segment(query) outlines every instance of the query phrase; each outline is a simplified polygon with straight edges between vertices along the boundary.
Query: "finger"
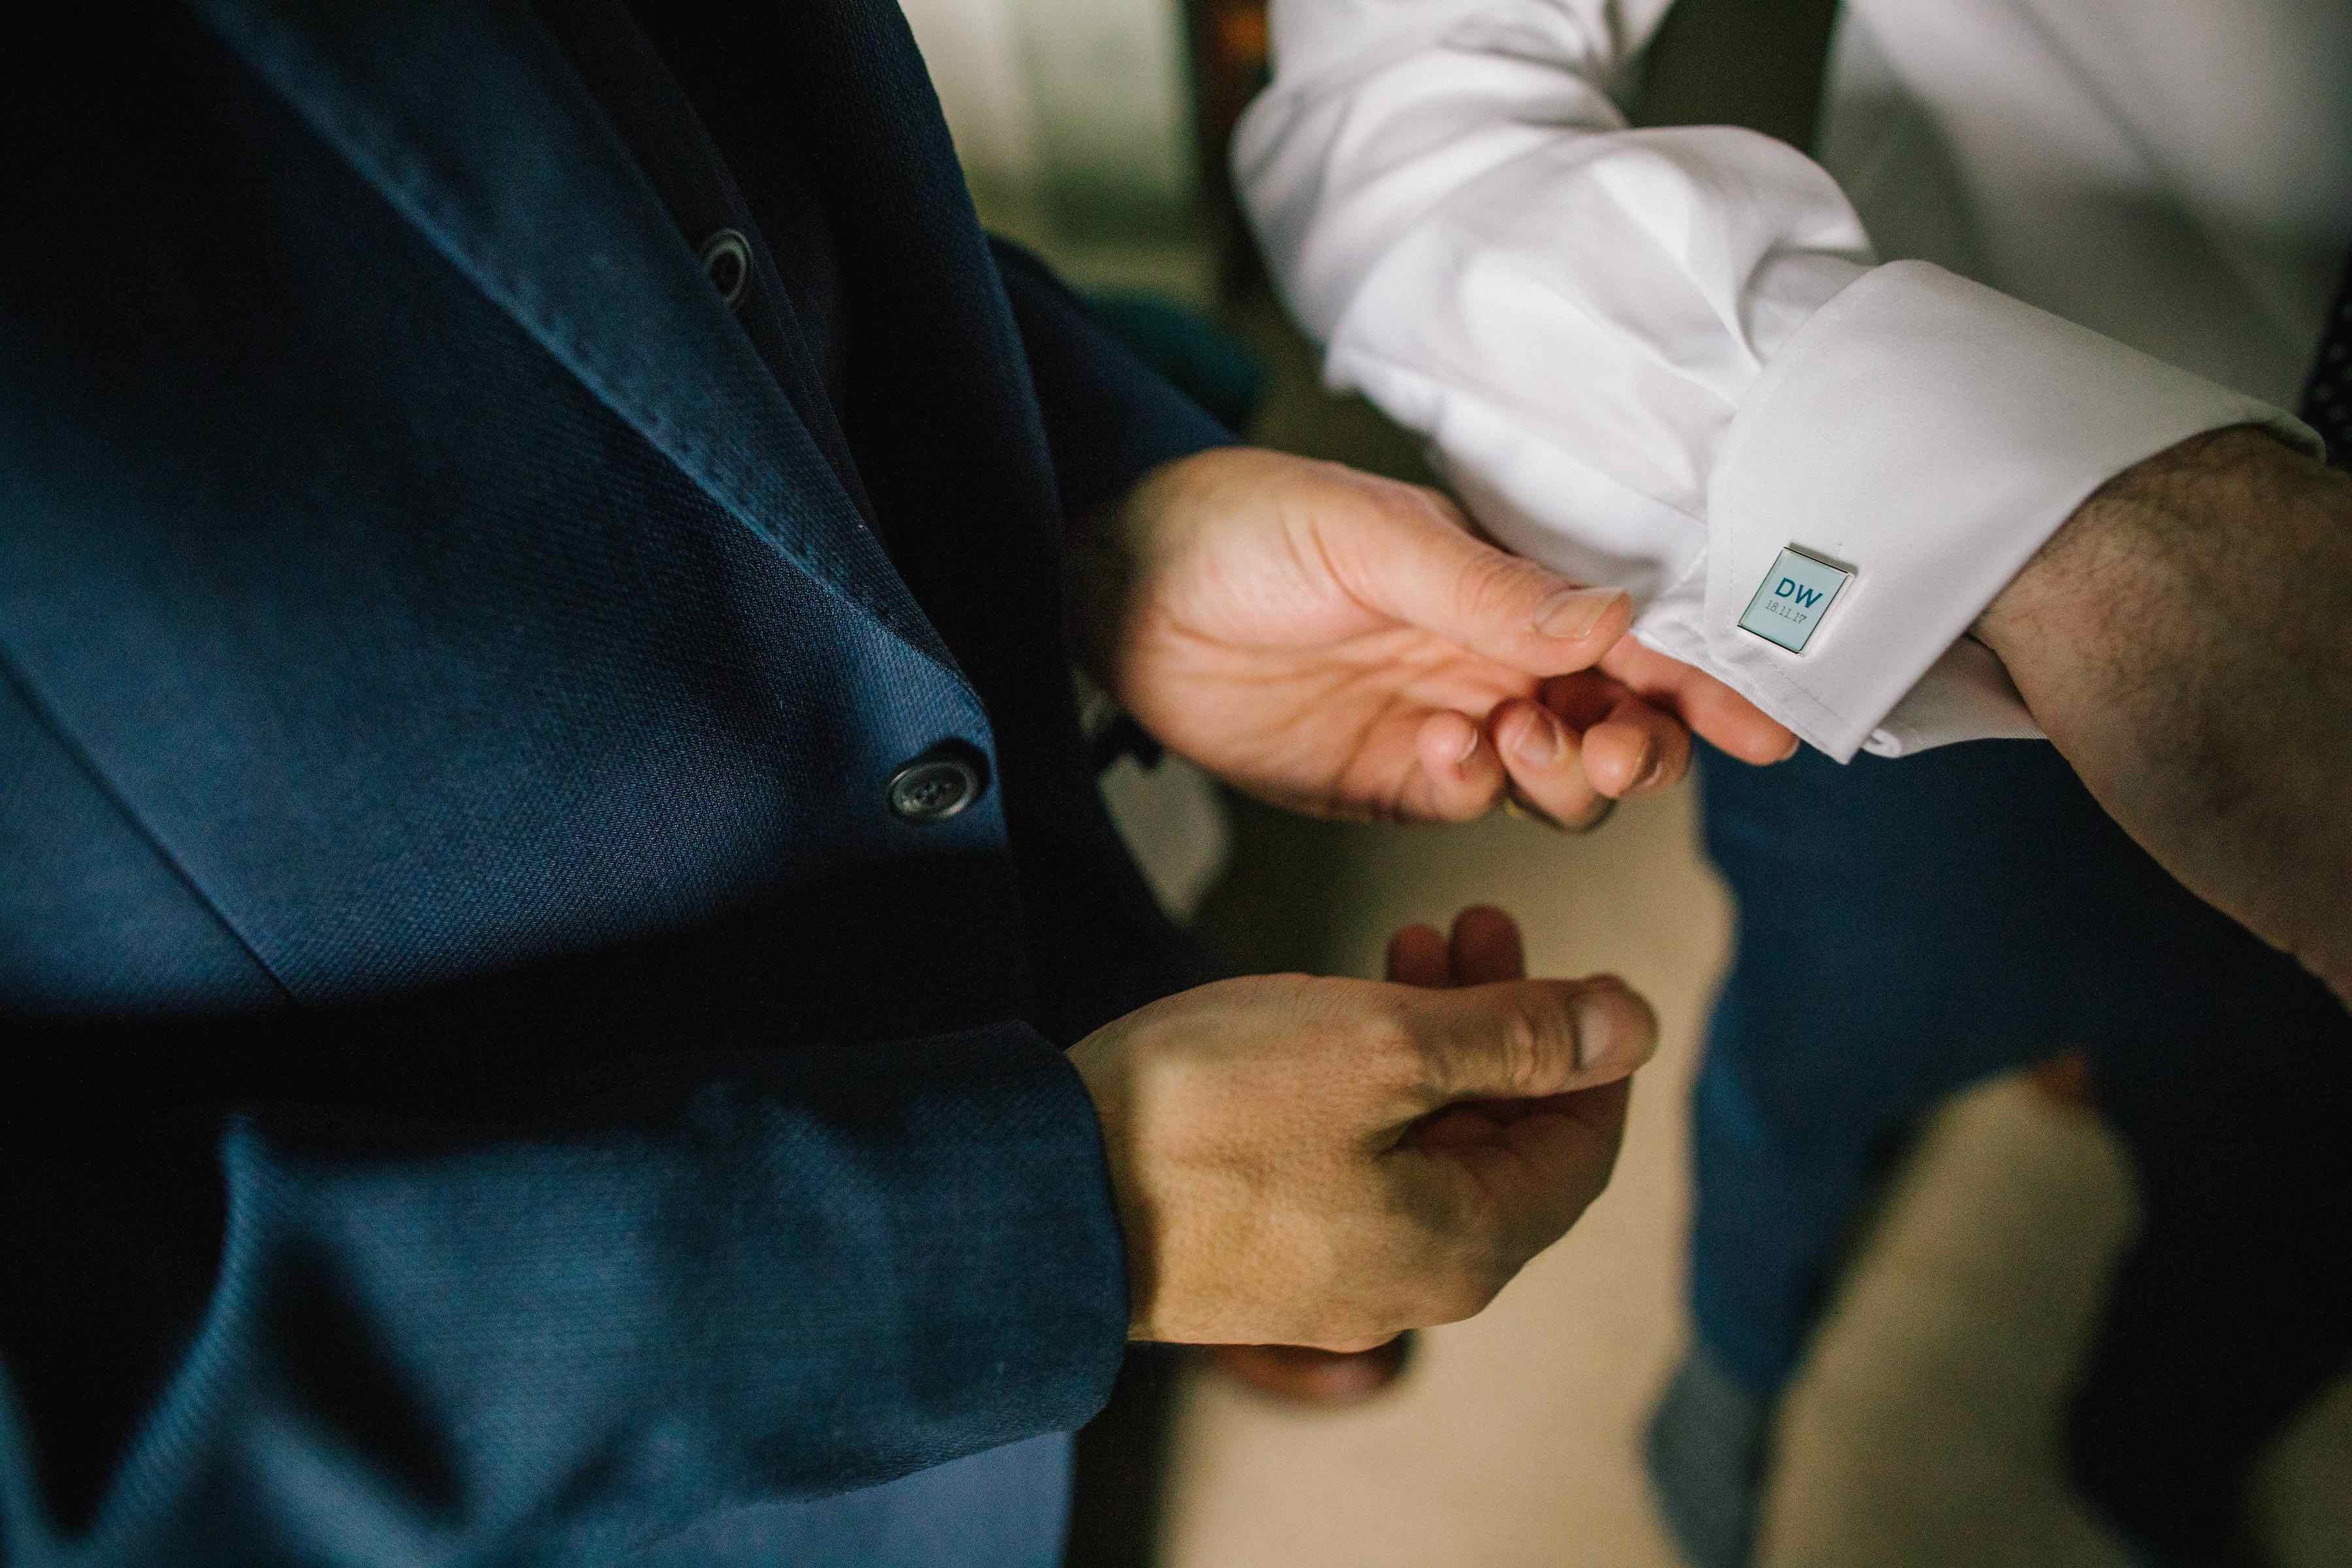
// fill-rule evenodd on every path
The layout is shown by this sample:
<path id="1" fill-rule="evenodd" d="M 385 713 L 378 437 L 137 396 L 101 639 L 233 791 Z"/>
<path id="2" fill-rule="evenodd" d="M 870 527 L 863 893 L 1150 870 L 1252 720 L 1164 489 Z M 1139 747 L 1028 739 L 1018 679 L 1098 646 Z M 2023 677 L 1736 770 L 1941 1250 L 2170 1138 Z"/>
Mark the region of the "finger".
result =
<path id="1" fill-rule="evenodd" d="M 1434 1152 L 1459 1163 L 1489 1204 L 1507 1256 L 1516 1263 L 1533 1257 L 1571 1227 L 1606 1187 L 1622 1142 L 1631 1089 L 1630 1079 L 1618 1081 L 1540 1102 L 1521 1115 L 1494 1125 L 1491 1136 L 1479 1140 L 1457 1133 Z"/>
<path id="2" fill-rule="evenodd" d="M 1546 676 L 1589 668 L 1612 647 L 1631 623 L 1631 603 L 1620 589 L 1581 587 L 1537 563 L 1508 554 L 1472 536 L 1457 508 L 1433 490 L 1391 483 L 1368 492 L 1371 506 L 1328 509 L 1316 517 L 1317 543 L 1344 588 L 1366 606 L 1525 674 Z"/>
<path id="3" fill-rule="evenodd" d="M 1505 911 L 1493 906 L 1478 905 L 1463 910 L 1454 919 L 1450 940 L 1450 964 L 1454 984 L 1475 985 L 1522 979 L 1526 976 L 1524 945 L 1518 924 Z"/>
<path id="4" fill-rule="evenodd" d="M 1503 764 L 1476 722 L 1460 712 L 1444 709 L 1427 715 L 1414 738 L 1417 767 L 1405 782 L 1397 803 L 1398 815 L 1412 819 L 1456 822 L 1473 820 L 1492 808 L 1501 794 L 1505 779 Z"/>
<path id="5" fill-rule="evenodd" d="M 1572 732 L 1580 733 L 1601 722 L 1630 692 L 1630 688 L 1598 668 L 1549 678 L 1539 684 L 1537 700 L 1566 723 Z"/>
<path id="6" fill-rule="evenodd" d="M 1732 756 L 1761 766 L 1792 756 L 1798 743 L 1794 734 L 1720 680 L 1686 663 L 1650 648 L 1630 636 L 1608 651 L 1599 668 L 1654 705 L 1678 716 L 1693 731 Z"/>
<path id="7" fill-rule="evenodd" d="M 1525 808 L 1570 831 L 1583 831 L 1596 826 L 1610 805 L 1586 776 L 1578 740 L 1559 719 L 1541 704 L 1531 700 L 1513 699 L 1496 706 L 1490 726 L 1495 751 L 1507 774 L 1513 797 Z"/>
<path id="8" fill-rule="evenodd" d="M 1679 781 L 1687 770 L 1691 746 L 1690 733 L 1682 722 L 1640 698 L 1629 695 L 1619 701 L 1605 718 L 1584 731 L 1580 746 L 1583 774 L 1601 795 L 1618 798 L 1652 792 Z"/>
<path id="9" fill-rule="evenodd" d="M 1522 979 L 1527 975 L 1524 945 L 1518 924 L 1506 912 L 1492 906 L 1474 906 L 1457 914 L 1451 938 L 1452 962 L 1456 985 L 1475 985 Z M 1442 1123 L 1461 1116 L 1474 1117 L 1472 1126 L 1501 1124 L 1550 1103 L 1543 1100 L 1507 1100 L 1460 1103 L 1438 1111 L 1432 1120 Z M 1450 1130 L 1442 1126 L 1436 1134 L 1442 1142 L 1451 1134 Z"/>
<path id="10" fill-rule="evenodd" d="M 1627 1076 L 1655 1053 L 1655 1019 L 1647 1004 L 1613 976 L 1580 981 L 1518 980 L 1437 992 L 1412 992 L 1411 1018 L 1421 1047 L 1423 1082 L 1417 1087 L 1431 1107 L 1458 1100 L 1540 1098 L 1584 1089 Z"/>
<path id="11" fill-rule="evenodd" d="M 1417 924 L 1402 929 L 1391 937 L 1386 951 L 1385 974 L 1391 982 L 1423 987 L 1443 987 L 1453 984 L 1446 941 L 1431 926 Z"/>
<path id="12" fill-rule="evenodd" d="M 1801 742 L 1793 731 L 1767 716 L 1730 689 L 1703 676 L 1677 706 L 1691 731 L 1738 760 L 1760 766 L 1787 762 L 1797 754 Z"/>

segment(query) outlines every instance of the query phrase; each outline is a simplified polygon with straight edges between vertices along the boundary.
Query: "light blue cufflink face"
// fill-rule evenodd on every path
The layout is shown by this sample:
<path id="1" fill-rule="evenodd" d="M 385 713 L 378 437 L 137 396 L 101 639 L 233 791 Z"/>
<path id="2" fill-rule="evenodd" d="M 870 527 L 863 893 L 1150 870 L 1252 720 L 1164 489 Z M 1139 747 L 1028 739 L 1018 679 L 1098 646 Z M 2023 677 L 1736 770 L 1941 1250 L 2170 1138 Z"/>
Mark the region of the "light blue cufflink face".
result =
<path id="1" fill-rule="evenodd" d="M 1837 595 L 1851 578 L 1851 573 L 1792 548 L 1784 548 L 1769 570 L 1737 625 L 1794 653 L 1802 653 Z"/>

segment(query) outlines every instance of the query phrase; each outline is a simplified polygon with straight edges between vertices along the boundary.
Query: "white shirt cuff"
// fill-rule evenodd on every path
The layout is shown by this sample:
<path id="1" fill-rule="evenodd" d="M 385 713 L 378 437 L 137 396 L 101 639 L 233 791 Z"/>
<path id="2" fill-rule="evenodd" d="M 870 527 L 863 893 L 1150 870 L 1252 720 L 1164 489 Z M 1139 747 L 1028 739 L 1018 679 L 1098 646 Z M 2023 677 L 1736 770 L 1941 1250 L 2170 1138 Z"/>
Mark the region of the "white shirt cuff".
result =
<path id="1" fill-rule="evenodd" d="M 1821 307 L 1771 361 L 1736 414 L 1708 488 L 1709 555 L 1704 612 L 1705 663 L 1809 742 L 1843 762 L 1862 748 L 1894 755 L 1962 740 L 2038 733 L 1990 652 L 1962 638 L 1969 626 L 2054 531 L 2109 477 L 2201 431 L 2254 423 L 2314 449 L 2313 434 L 2283 412 L 1927 263 L 1895 262 L 1871 270 Z M 1796 652 L 1739 626 L 1789 548 L 1850 573 Z"/>

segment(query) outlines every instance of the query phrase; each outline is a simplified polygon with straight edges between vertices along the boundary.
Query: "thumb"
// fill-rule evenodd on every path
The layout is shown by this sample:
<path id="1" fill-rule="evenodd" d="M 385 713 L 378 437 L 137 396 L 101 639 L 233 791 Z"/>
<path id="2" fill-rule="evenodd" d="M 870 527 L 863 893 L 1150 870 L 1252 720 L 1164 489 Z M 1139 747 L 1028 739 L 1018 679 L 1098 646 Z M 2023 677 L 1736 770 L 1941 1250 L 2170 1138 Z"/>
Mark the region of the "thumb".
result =
<path id="1" fill-rule="evenodd" d="M 1385 480 L 1372 507 L 1349 510 L 1355 526 L 1344 526 L 1327 513 L 1320 528 L 1323 548 L 1347 589 L 1369 607 L 1523 673 L 1540 677 L 1565 673 L 1591 667 L 1622 637 L 1631 623 L 1631 603 L 1620 589 L 1580 587 L 1536 562 L 1510 554 L 1475 538 L 1454 505 L 1433 490 Z"/>
<path id="2" fill-rule="evenodd" d="M 1432 1106 L 1466 1100 L 1521 1100 L 1560 1095 L 1623 1079 L 1652 1058 L 1656 1048 L 1656 1021 L 1647 1003 L 1613 975 L 1579 981 L 1518 980 L 1444 991 L 1416 992 L 1413 1000 L 1426 1080 L 1422 1087 Z"/>

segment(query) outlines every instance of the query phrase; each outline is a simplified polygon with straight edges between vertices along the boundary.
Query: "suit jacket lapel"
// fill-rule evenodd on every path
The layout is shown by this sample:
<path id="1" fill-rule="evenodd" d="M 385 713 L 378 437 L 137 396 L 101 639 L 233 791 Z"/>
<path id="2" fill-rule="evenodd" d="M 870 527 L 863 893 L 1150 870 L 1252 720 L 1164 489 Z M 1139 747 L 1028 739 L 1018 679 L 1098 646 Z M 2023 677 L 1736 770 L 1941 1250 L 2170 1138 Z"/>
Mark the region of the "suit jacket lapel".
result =
<path id="1" fill-rule="evenodd" d="M 373 0 L 193 0 L 198 11 L 250 67 L 473 281 L 570 371 L 736 517 L 813 577 L 857 603 L 909 645 L 952 670 L 955 664 L 790 403 L 717 298 L 647 183 L 553 46 L 520 6 L 481 0 L 389 7 Z"/>

